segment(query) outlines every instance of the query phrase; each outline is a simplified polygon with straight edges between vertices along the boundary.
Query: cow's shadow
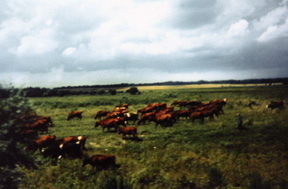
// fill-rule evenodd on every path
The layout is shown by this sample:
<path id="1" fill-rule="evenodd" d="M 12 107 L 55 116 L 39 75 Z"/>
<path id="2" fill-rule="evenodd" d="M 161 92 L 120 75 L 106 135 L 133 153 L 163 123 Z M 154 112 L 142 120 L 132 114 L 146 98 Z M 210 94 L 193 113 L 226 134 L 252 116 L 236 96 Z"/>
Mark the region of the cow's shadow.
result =
<path id="1" fill-rule="evenodd" d="M 135 137 L 125 137 L 127 138 L 122 138 L 123 140 L 128 141 L 142 142 L 144 140 L 141 138 L 137 137 L 133 138 Z"/>

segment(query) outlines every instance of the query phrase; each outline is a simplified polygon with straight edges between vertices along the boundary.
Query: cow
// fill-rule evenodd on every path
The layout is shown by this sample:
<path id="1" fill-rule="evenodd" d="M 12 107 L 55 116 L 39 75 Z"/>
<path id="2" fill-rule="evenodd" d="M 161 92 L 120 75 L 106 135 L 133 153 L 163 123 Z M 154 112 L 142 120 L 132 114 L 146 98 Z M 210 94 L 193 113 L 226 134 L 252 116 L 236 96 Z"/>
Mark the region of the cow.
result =
<path id="1" fill-rule="evenodd" d="M 116 112 L 118 111 L 114 112 L 116 111 L 112 112 L 111 112 L 106 115 L 106 118 L 113 118 L 122 117 L 125 115 L 121 112 Z"/>
<path id="2" fill-rule="evenodd" d="M 172 113 L 163 114 L 159 113 L 158 114 L 154 114 L 156 115 L 150 119 L 150 121 L 154 121 L 156 125 L 155 124 L 155 129 L 158 125 L 159 123 L 161 127 L 173 126 L 173 122 L 174 118 Z"/>
<path id="3" fill-rule="evenodd" d="M 43 134 L 43 132 L 49 133 L 48 132 L 48 127 L 49 125 L 46 120 L 36 120 L 35 122 L 31 123 L 26 123 L 24 126 L 25 129 L 28 130 L 32 130 L 41 131 L 41 134 Z"/>
<path id="4" fill-rule="evenodd" d="M 151 120 L 151 117 L 152 119 L 155 115 L 155 112 L 148 112 L 150 113 L 146 113 L 141 116 L 137 123 L 137 125 L 139 125 L 143 122 L 145 125 L 145 122 Z"/>
<path id="5" fill-rule="evenodd" d="M 179 120 L 180 117 L 183 117 L 187 119 L 187 117 L 188 119 L 190 115 L 190 111 L 188 110 L 178 110 L 174 112 L 174 114 L 177 120 Z"/>
<path id="6" fill-rule="evenodd" d="M 81 158 L 82 156 L 82 147 L 80 143 L 76 142 L 69 142 L 61 144 L 60 144 L 56 141 L 46 149 L 43 152 L 43 157 L 47 157 L 49 156 L 53 158 L 56 158 L 61 159 L 61 158 L 66 156 L 73 157 Z"/>
<path id="7" fill-rule="evenodd" d="M 96 170 L 98 169 L 100 170 L 105 169 L 110 167 L 114 168 L 116 164 L 116 157 L 113 155 L 108 155 L 104 154 L 106 155 L 94 155 L 89 158 L 85 159 L 84 159 L 82 167 L 88 164 L 89 164 L 93 167 L 92 168 L 93 171 L 96 166 Z"/>
<path id="8" fill-rule="evenodd" d="M 81 120 L 82 118 L 82 113 L 84 112 L 77 111 L 74 111 L 70 112 L 67 118 L 67 122 L 68 121 L 72 119 L 77 118 Z"/>
<path id="9" fill-rule="evenodd" d="M 199 119 L 203 122 L 202 123 L 204 122 L 204 117 L 202 113 L 200 112 L 192 112 L 190 115 L 190 119 L 193 123 L 195 119 Z"/>
<path id="10" fill-rule="evenodd" d="M 220 105 L 218 104 L 225 106 L 227 102 L 227 99 L 225 98 L 222 100 L 212 100 L 208 103 L 211 104 L 217 104 Z"/>
<path id="11" fill-rule="evenodd" d="M 105 116 L 106 117 L 109 112 L 110 114 L 110 111 L 106 110 L 101 110 L 97 112 L 95 118 L 94 116 L 95 121 L 96 119 L 100 119 Z"/>
<path id="12" fill-rule="evenodd" d="M 137 116 L 140 112 L 142 116 L 144 114 L 147 113 L 152 112 L 158 108 L 155 106 L 149 106 L 144 108 L 143 108 L 137 111 Z"/>
<path id="13" fill-rule="evenodd" d="M 25 150 L 29 150 L 36 151 L 38 149 L 39 149 L 41 153 L 42 152 L 42 148 L 46 148 L 53 144 L 55 142 L 56 138 L 56 136 L 54 135 L 49 135 L 45 136 L 41 136 L 37 139 L 32 141 L 32 143 L 25 147 Z"/>
<path id="14" fill-rule="evenodd" d="M 138 115 L 135 113 L 125 113 L 124 115 L 125 119 L 123 120 L 127 121 L 127 123 L 128 125 L 130 123 L 128 123 L 130 121 L 134 121 L 133 122 L 134 125 L 135 123 L 138 119 Z"/>
<path id="15" fill-rule="evenodd" d="M 123 108 L 128 109 L 129 105 L 127 104 L 119 104 L 121 105 L 117 105 L 116 107 L 120 108 L 125 107 Z"/>
<path id="16" fill-rule="evenodd" d="M 109 130 L 111 129 L 109 128 L 114 128 L 116 132 L 117 130 L 119 125 L 123 125 L 125 128 L 126 126 L 124 119 L 126 118 L 105 118 L 105 119 L 98 121 L 95 123 L 95 128 L 99 126 L 99 124 L 102 128 L 104 133 L 104 129 L 107 128 Z"/>
<path id="17" fill-rule="evenodd" d="M 271 108 L 271 110 L 275 109 L 276 108 L 283 108 L 284 106 L 284 102 L 282 101 L 271 101 L 270 104 L 269 104 L 265 107 L 268 108 L 266 109 Z"/>
<path id="18" fill-rule="evenodd" d="M 55 142 L 60 145 L 60 144 L 71 143 L 75 143 L 80 144 L 81 148 L 81 149 L 86 150 L 87 150 L 85 146 L 86 138 L 83 136 L 67 136 L 69 137 L 65 137 L 57 140 Z"/>
<path id="19" fill-rule="evenodd" d="M 117 133 L 120 134 L 122 133 L 123 135 L 122 139 L 126 139 L 126 135 L 133 135 L 133 138 L 136 139 L 137 137 L 137 128 L 135 127 L 126 127 L 122 128 L 119 128 L 117 129 Z"/>

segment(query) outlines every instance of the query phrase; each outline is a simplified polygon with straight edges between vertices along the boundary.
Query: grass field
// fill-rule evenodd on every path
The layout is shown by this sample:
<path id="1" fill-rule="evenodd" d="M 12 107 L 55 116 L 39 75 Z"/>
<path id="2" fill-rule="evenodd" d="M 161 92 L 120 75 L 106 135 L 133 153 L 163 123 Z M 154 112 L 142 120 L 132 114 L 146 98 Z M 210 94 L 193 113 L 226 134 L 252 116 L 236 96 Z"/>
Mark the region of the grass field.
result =
<path id="1" fill-rule="evenodd" d="M 27 169 L 19 167 L 24 173 L 24 177 L 19 188 L 283 188 L 288 187 L 288 113 L 287 108 L 271 110 L 266 109 L 266 105 L 272 100 L 283 100 L 286 105 L 288 101 L 288 86 L 245 86 L 245 87 L 175 88 L 138 88 L 142 95 L 131 95 L 127 93 L 120 93 L 116 95 L 96 96 L 70 96 L 64 97 L 30 98 L 29 102 L 37 114 L 51 116 L 55 127 L 49 128 L 49 134 L 54 134 L 58 138 L 75 135 L 83 135 L 87 138 L 86 145 L 88 151 L 83 155 L 88 156 L 96 154 L 114 154 L 119 168 L 93 172 L 90 166 L 82 167 L 82 159 L 63 159 L 56 162 L 50 159 L 43 159 L 39 152 L 35 152 L 35 157 L 39 163 L 38 169 Z M 193 123 L 188 120 L 182 119 L 171 127 L 163 128 L 159 126 L 155 129 L 155 123 L 147 123 L 143 125 L 137 126 L 139 141 L 123 140 L 121 135 L 94 127 L 95 123 L 94 116 L 100 110 L 111 110 L 118 104 L 129 103 L 129 112 L 135 112 L 150 103 L 166 102 L 168 106 L 175 100 L 195 100 L 205 102 L 215 99 L 222 99 L 227 97 L 227 104 L 224 108 L 224 113 L 212 121 L 205 119 L 204 124 L 197 120 Z M 83 111 L 83 120 L 66 121 L 68 113 L 73 110 Z M 249 131 L 237 131 L 237 112 L 242 113 L 244 124 Z M 251 110 L 248 105 L 249 100 L 255 101 L 257 104 Z"/>

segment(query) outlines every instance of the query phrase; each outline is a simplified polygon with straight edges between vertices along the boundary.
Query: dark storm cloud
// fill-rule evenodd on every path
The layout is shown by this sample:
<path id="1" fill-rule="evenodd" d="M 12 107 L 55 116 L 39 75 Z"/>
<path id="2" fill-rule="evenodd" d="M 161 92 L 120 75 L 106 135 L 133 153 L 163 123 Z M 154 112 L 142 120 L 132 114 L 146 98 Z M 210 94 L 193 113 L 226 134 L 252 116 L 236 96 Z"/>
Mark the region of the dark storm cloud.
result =
<path id="1" fill-rule="evenodd" d="M 245 0 L 241 1 L 209 0 L 198 1 L 194 0 L 159 0 L 153 1 L 149 0 L 95 1 L 53 1 L 17 0 L 13 1 L 3 0 L 0 7 L 0 56 L 1 72 L 0 81 L 7 81 L 17 85 L 52 86 L 95 84 L 153 82 L 172 80 L 227 79 L 243 79 L 247 78 L 288 76 L 286 72 L 287 68 L 288 11 L 287 0 L 268 0 L 258 1 Z"/>

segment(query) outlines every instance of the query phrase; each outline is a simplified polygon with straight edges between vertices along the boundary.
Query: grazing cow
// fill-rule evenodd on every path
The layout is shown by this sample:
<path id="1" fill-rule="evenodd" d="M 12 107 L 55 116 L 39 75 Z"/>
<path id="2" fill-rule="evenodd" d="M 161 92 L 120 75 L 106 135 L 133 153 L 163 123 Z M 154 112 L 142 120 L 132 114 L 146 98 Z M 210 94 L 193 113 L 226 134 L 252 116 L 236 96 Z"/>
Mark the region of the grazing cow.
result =
<path id="1" fill-rule="evenodd" d="M 130 121 L 134 121 L 133 122 L 134 125 L 135 123 L 138 119 L 138 115 L 134 113 L 126 113 L 124 114 L 125 118 L 124 120 L 127 121 L 127 123 L 128 124 L 130 123 L 128 123 Z"/>
<path id="2" fill-rule="evenodd" d="M 93 167 L 92 168 L 93 171 L 96 166 L 96 170 L 99 169 L 99 170 L 104 169 L 111 167 L 115 167 L 116 163 L 116 159 L 114 155 L 95 155 L 91 157 L 84 160 L 82 166 L 89 164 Z"/>
<path id="3" fill-rule="evenodd" d="M 118 128 L 117 133 L 120 134 L 122 133 L 123 135 L 122 139 L 126 139 L 126 135 L 133 135 L 133 138 L 136 139 L 137 137 L 137 128 L 135 127 L 125 127 L 123 128 Z"/>
<path id="4" fill-rule="evenodd" d="M 128 109 L 128 106 L 130 105 L 126 104 L 122 104 L 115 106 L 119 108 L 125 107 L 123 108 Z"/>
<path id="5" fill-rule="evenodd" d="M 57 158 L 60 159 L 63 157 L 68 155 L 70 157 L 76 157 L 81 158 L 82 154 L 82 147 L 80 143 L 76 142 L 77 143 L 71 142 L 66 142 L 68 143 L 59 144 L 56 140 L 55 142 L 46 149 L 45 149 L 43 153 L 43 157 L 47 157 L 49 156 L 53 158 Z"/>
<path id="6" fill-rule="evenodd" d="M 156 123 L 155 128 L 158 126 L 159 123 L 161 127 L 173 126 L 173 122 L 174 118 L 172 113 L 162 114 L 161 113 L 159 114 L 160 113 L 156 114 L 155 115 L 152 119 L 151 117 L 151 121 L 154 121 Z"/>
<path id="7" fill-rule="evenodd" d="M 143 122 L 145 125 L 145 122 L 151 120 L 151 117 L 152 119 L 155 115 L 155 112 L 148 112 L 150 113 L 146 113 L 141 116 L 137 123 L 137 125 L 139 125 Z"/>
<path id="8" fill-rule="evenodd" d="M 106 118 L 112 118 L 123 117 L 124 116 L 122 112 L 116 112 L 118 111 L 114 112 L 111 112 L 106 115 Z"/>
<path id="9" fill-rule="evenodd" d="M 144 114 L 147 113 L 152 112 L 158 108 L 155 106 L 149 106 L 144 108 L 143 108 L 137 111 L 137 116 L 140 112 L 142 116 Z"/>
<path id="10" fill-rule="evenodd" d="M 56 136 L 54 135 L 49 135 L 47 136 L 40 136 L 37 140 L 33 140 L 31 144 L 25 147 L 26 150 L 30 150 L 37 151 L 35 150 L 39 149 L 41 153 L 42 148 L 44 148 L 48 147 L 54 143 L 56 138 Z"/>
<path id="11" fill-rule="evenodd" d="M 70 112 L 67 118 L 67 122 L 68 121 L 72 119 L 77 118 L 81 120 L 82 118 L 82 113 L 84 112 L 77 111 L 74 111 Z"/>
<path id="12" fill-rule="evenodd" d="M 105 119 L 98 121 L 95 123 L 95 128 L 99 126 L 99 124 L 102 128 L 104 133 L 104 129 L 107 128 L 109 130 L 111 129 L 109 128 L 114 128 L 116 132 L 119 125 L 124 125 L 122 126 L 126 127 L 126 125 L 124 121 L 125 118 L 105 118 Z"/>
<path id="13" fill-rule="evenodd" d="M 267 108 L 271 108 L 271 110 L 275 109 L 276 108 L 283 108 L 284 106 L 284 102 L 282 101 L 270 101 L 272 102 L 265 107 Z"/>
<path id="14" fill-rule="evenodd" d="M 187 119 L 190 115 L 190 111 L 186 110 L 178 110 L 174 112 L 174 114 L 177 120 L 179 120 L 180 117 L 183 117 Z"/>
<path id="15" fill-rule="evenodd" d="M 46 134 L 48 131 L 48 126 L 49 126 L 46 120 L 38 120 L 32 123 L 29 123 L 25 124 L 25 129 L 30 130 L 42 131 L 41 132 L 42 134 L 45 130 Z"/>
<path id="16" fill-rule="evenodd" d="M 96 121 L 97 118 L 100 119 L 105 116 L 107 116 L 108 112 L 109 113 L 111 112 L 107 110 L 100 110 L 100 112 L 99 110 L 94 118 Z"/>
<path id="17" fill-rule="evenodd" d="M 200 112 L 192 112 L 190 115 L 190 119 L 193 123 L 195 119 L 200 119 L 203 123 L 204 121 L 204 117 L 202 113 Z"/>
<path id="18" fill-rule="evenodd" d="M 60 145 L 60 144 L 71 143 L 75 143 L 80 144 L 81 148 L 81 150 L 84 149 L 82 150 L 87 150 L 85 146 L 86 138 L 83 136 L 68 136 L 70 137 L 65 137 L 61 139 L 56 140 L 55 142 Z"/>
<path id="19" fill-rule="evenodd" d="M 225 106 L 227 102 L 227 99 L 225 98 L 222 100 L 212 100 L 208 103 L 210 104 L 214 104 L 221 105 Z"/>

